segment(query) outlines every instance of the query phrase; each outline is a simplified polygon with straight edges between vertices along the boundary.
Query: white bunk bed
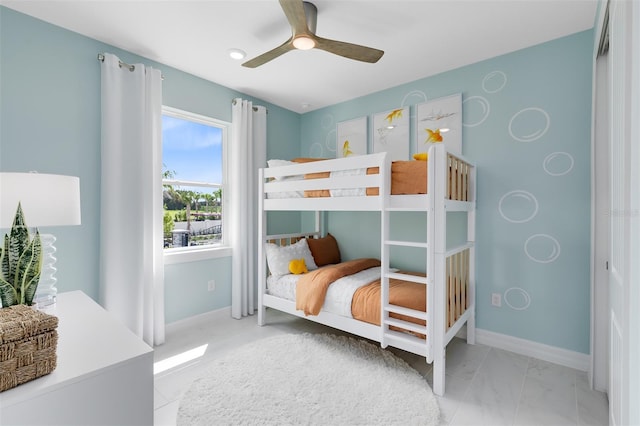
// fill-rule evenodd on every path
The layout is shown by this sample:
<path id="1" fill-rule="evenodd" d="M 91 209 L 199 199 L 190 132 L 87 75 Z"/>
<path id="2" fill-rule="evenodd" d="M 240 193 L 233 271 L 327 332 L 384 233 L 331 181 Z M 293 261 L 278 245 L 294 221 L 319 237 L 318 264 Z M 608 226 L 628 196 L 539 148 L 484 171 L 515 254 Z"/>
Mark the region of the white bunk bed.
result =
<path id="1" fill-rule="evenodd" d="M 425 357 L 427 363 L 433 363 L 433 390 L 438 395 L 443 395 L 445 390 L 445 347 L 466 322 L 467 342 L 473 344 L 475 340 L 475 217 L 476 173 L 473 165 L 460 156 L 448 153 L 443 144 L 434 144 L 429 150 L 427 165 L 427 194 L 391 195 L 391 162 L 385 153 L 374 154 L 260 169 L 259 174 L 259 231 L 258 268 L 259 283 L 258 324 L 265 325 L 266 307 L 275 309 L 333 327 L 380 343 L 383 348 L 390 345 Z M 267 268 L 265 256 L 265 243 L 292 244 L 304 237 L 320 237 L 320 213 L 326 211 L 379 211 L 381 216 L 381 307 L 381 326 L 323 311 L 316 316 L 307 316 L 296 308 L 296 302 L 269 294 L 267 287 Z M 268 211 L 316 211 L 316 228 L 314 232 L 279 235 L 268 235 L 266 227 L 266 215 Z M 412 211 L 427 212 L 427 234 L 424 242 L 390 240 L 390 213 L 396 211 Z M 426 284 L 426 312 L 389 304 L 389 282 L 391 278 Z M 389 248 L 393 246 L 413 247 L 426 252 L 424 277 L 392 272 Z M 446 247 L 446 232 L 447 212 L 467 212 L 467 242 L 451 249 Z M 379 187 L 378 195 L 364 195 L 314 198 L 303 197 L 304 190 L 334 189 Z M 378 166 L 379 173 L 354 176 L 342 176 L 350 171 L 364 169 Z M 399 314 L 426 321 L 424 326 L 390 317 L 392 313 Z M 304 174 L 332 171 L 332 177 L 315 179 L 303 179 Z M 399 328 L 424 335 L 427 339 L 390 329 Z"/>

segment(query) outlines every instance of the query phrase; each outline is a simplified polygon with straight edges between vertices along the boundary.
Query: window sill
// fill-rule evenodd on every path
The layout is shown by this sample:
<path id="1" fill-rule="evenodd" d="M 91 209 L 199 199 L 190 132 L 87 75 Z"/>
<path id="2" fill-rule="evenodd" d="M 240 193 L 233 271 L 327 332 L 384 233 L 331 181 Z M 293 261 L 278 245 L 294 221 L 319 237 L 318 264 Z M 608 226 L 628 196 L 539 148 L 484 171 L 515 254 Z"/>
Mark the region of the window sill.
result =
<path id="1" fill-rule="evenodd" d="M 181 249 L 173 249 L 164 253 L 164 264 L 167 265 L 206 260 L 228 257 L 232 256 L 232 249 L 228 246 L 216 246 L 216 247 Z"/>

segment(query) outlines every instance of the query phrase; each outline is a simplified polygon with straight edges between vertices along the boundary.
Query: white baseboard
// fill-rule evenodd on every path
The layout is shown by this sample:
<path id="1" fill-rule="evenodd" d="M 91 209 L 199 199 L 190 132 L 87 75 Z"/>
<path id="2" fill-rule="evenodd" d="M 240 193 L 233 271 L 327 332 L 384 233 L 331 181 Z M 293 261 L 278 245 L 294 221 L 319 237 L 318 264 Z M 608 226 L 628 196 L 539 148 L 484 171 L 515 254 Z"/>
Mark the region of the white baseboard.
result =
<path id="1" fill-rule="evenodd" d="M 215 320 L 219 318 L 226 318 L 231 317 L 231 306 L 227 306 L 216 310 L 210 311 L 192 316 L 169 323 L 168 322 L 165 326 L 166 329 L 173 329 L 182 327 L 187 326 L 192 326 L 197 323 L 202 322 L 206 322 Z"/>
<path id="2" fill-rule="evenodd" d="M 490 331 L 476 328 L 476 343 L 516 353 L 522 355 L 565 366 L 581 371 L 588 371 L 590 364 L 590 355 L 556 347 L 532 341 Z M 184 327 L 191 327 L 199 322 L 205 322 L 214 321 L 219 318 L 227 318 L 231 317 L 231 306 L 208 312 L 173 322 L 166 325 L 167 329 L 175 330 Z M 466 339 L 466 323 L 457 334 L 456 337 Z"/>
<path id="3" fill-rule="evenodd" d="M 513 352 L 518 354 L 569 367 L 581 371 L 588 371 L 590 364 L 590 355 L 560 348 L 532 341 L 514 337 L 481 329 L 476 329 L 476 343 Z M 461 330 L 461 335 L 466 337 L 466 330 Z"/>

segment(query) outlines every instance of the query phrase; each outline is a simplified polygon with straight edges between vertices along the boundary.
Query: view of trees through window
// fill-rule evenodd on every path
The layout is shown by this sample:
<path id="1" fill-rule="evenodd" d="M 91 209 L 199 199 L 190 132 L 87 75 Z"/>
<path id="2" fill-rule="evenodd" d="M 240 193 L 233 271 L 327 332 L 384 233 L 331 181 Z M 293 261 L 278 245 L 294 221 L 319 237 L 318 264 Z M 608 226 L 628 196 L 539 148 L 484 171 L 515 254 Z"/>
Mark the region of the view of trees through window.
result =
<path id="1" fill-rule="evenodd" d="M 165 108 L 162 117 L 163 161 L 164 248 L 171 248 L 218 244 L 222 242 L 222 231 L 223 149 L 225 133 L 224 127 L 212 119 L 181 111 Z"/>

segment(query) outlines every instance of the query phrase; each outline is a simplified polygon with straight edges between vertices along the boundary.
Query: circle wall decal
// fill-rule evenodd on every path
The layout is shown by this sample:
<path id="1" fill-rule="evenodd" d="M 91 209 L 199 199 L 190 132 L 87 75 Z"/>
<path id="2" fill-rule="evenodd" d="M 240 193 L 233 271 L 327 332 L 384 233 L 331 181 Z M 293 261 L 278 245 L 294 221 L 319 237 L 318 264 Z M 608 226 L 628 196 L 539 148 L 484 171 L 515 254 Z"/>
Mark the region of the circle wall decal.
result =
<path id="1" fill-rule="evenodd" d="M 501 71 L 493 71 L 486 75 L 483 80 L 482 84 L 483 90 L 487 93 L 496 93 L 502 90 L 505 86 L 507 82 L 507 77 L 505 73 Z"/>
<path id="2" fill-rule="evenodd" d="M 490 104 L 486 98 L 479 96 L 472 96 L 467 98 L 462 102 L 464 106 L 463 109 L 463 126 L 468 127 L 474 127 L 483 123 L 489 115 L 490 111 Z"/>
<path id="3" fill-rule="evenodd" d="M 560 254 L 560 243 L 553 237 L 546 234 L 534 234 L 525 241 L 524 250 L 527 256 L 533 261 L 540 263 L 550 263 L 556 260 Z"/>
<path id="4" fill-rule="evenodd" d="M 523 289 L 518 287 L 512 287 L 504 291 L 503 297 L 506 304 L 511 308 L 515 310 L 525 310 L 529 307 L 531 302 L 531 298 L 529 294 Z"/>
<path id="5" fill-rule="evenodd" d="M 498 208 L 499 212 L 504 219 L 513 223 L 524 223 L 530 221 L 538 213 L 538 202 L 535 196 L 528 191 L 520 190 L 513 190 L 503 195 L 499 201 Z"/>
<path id="6" fill-rule="evenodd" d="M 526 108 L 516 113 L 511 119 L 508 127 L 510 135 L 516 140 L 522 142 L 531 142 L 540 138 L 548 131 L 550 124 L 550 118 L 547 112 L 540 108 L 534 107 Z"/>
<path id="7" fill-rule="evenodd" d="M 328 114 L 321 119 L 321 127 L 324 129 L 329 129 L 333 127 L 334 127 L 334 118 L 332 115 Z"/>
<path id="8" fill-rule="evenodd" d="M 323 148 L 321 144 L 316 142 L 312 144 L 309 151 L 310 153 L 310 157 L 321 158 L 323 157 Z"/>
<path id="9" fill-rule="evenodd" d="M 548 175 L 555 176 L 561 176 L 569 173 L 572 169 L 574 165 L 574 160 L 572 156 L 568 153 L 564 152 L 553 152 L 546 157 L 543 162 L 543 168 Z"/>
<path id="10" fill-rule="evenodd" d="M 403 107 L 409 105 L 415 105 L 419 103 L 425 102 L 429 99 L 427 99 L 427 95 L 423 92 L 421 91 L 415 90 L 410 92 L 405 95 L 400 106 Z M 415 101 L 409 101 L 409 99 L 412 99 L 415 98 Z"/>

